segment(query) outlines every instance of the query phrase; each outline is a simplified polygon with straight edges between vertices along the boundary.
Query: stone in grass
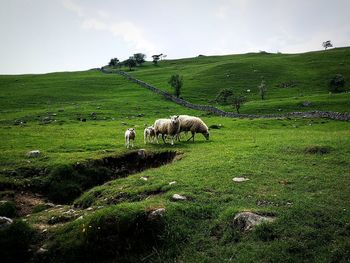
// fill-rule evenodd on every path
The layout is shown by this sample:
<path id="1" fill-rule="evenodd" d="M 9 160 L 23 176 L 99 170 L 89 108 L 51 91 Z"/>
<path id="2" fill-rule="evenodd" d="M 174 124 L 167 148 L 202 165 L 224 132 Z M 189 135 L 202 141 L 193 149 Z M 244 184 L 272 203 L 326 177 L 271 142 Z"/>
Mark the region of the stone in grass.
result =
<path id="1" fill-rule="evenodd" d="M 178 183 L 175 181 L 171 181 L 173 182 L 169 182 L 169 185 L 172 185 Z"/>
<path id="2" fill-rule="evenodd" d="M 39 157 L 41 153 L 40 150 L 31 150 L 33 151 L 29 151 L 27 154 L 28 157 L 33 157 L 31 158 Z"/>
<path id="3" fill-rule="evenodd" d="M 175 201 L 183 201 L 188 199 L 184 196 L 178 194 L 174 194 L 172 197 L 172 200 Z"/>
<path id="4" fill-rule="evenodd" d="M 234 177 L 233 180 L 235 182 L 244 182 L 250 180 L 248 178 L 242 177 Z"/>
<path id="5" fill-rule="evenodd" d="M 146 177 L 140 177 L 141 180 L 147 181 L 149 179 Z"/>
<path id="6" fill-rule="evenodd" d="M 233 220 L 233 226 L 237 229 L 241 231 L 249 231 L 253 229 L 257 226 L 263 223 L 270 223 L 274 221 L 275 221 L 275 217 L 269 216 L 264 216 L 260 215 L 250 212 L 241 212 L 236 215 Z"/>
<path id="7" fill-rule="evenodd" d="M 0 216 L 0 230 L 5 228 L 9 226 L 13 223 L 13 220 L 9 218 Z"/>
<path id="8" fill-rule="evenodd" d="M 165 208 L 159 208 L 153 211 L 148 215 L 148 219 L 153 220 L 159 219 L 160 218 L 164 215 L 165 211 Z"/>

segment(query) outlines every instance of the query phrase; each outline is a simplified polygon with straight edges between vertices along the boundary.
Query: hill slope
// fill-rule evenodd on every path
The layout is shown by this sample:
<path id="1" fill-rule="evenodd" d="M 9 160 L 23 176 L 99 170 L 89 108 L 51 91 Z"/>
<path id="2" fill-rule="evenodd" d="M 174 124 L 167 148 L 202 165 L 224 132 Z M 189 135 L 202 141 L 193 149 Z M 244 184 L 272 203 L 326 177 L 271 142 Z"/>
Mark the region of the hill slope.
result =
<path id="1" fill-rule="evenodd" d="M 156 66 L 149 64 L 138 68 L 130 74 L 134 76 L 167 91 L 172 92 L 167 82 L 172 74 L 179 74 L 184 76 L 184 85 L 181 97 L 191 102 L 201 104 L 212 104 L 218 92 L 224 88 L 231 88 L 237 92 L 242 92 L 248 97 L 248 102 L 242 109 L 242 113 L 266 113 L 317 110 L 330 110 L 342 112 L 350 112 L 350 94 L 329 94 L 328 87 L 329 80 L 336 74 L 342 74 L 346 80 L 348 91 L 350 80 L 350 48 L 338 48 L 333 50 L 296 54 L 276 54 L 254 53 L 239 55 L 204 57 L 176 60 L 162 61 Z M 263 78 L 266 82 L 268 87 L 267 100 L 262 101 L 259 96 L 257 87 Z M 312 102 L 308 108 L 301 105 L 304 101 Z M 293 83 L 293 86 L 283 87 L 283 84 Z M 229 106 L 224 109 L 230 110 Z"/>
<path id="2" fill-rule="evenodd" d="M 188 110 L 128 81 L 115 74 L 109 75 L 96 71 L 38 75 L 0 76 L 1 107 L 0 134 L 0 193 L 1 199 L 0 208 L 0 216 L 6 215 L 15 219 L 15 223 L 5 230 L 0 230 L 0 252 L 3 261 L 22 262 L 29 258 L 34 262 L 141 262 L 223 262 L 227 261 L 248 262 L 345 262 L 350 259 L 349 204 L 350 123 L 319 119 L 240 120 L 211 116 L 201 112 Z M 160 144 L 144 144 L 142 134 L 144 127 L 153 123 L 155 119 L 174 114 L 188 114 L 200 116 L 209 126 L 214 125 L 208 142 L 199 133 L 194 143 L 183 140 L 173 146 Z M 243 210 L 276 217 L 275 223 L 262 225 L 244 234 L 234 227 L 233 218 Z M 133 73 L 142 74 L 161 84 L 178 63 L 167 68 L 147 66 Z M 178 153 L 175 161 L 168 164 L 161 158 L 162 167 L 156 167 L 147 157 L 165 153 Z M 137 134 L 134 151 L 124 147 L 124 131 L 129 127 L 135 127 Z M 188 74 L 202 71 L 205 65 L 209 71 L 212 64 L 207 62 L 218 58 L 201 58 L 202 66 L 188 59 Z M 125 162 L 136 166 L 149 162 L 146 171 L 130 174 Z M 42 152 L 38 158 L 29 158 L 26 152 L 38 149 Z M 250 180 L 239 184 L 233 181 L 233 177 L 244 177 Z M 115 158 L 124 158 L 120 168 L 113 166 Z M 185 195 L 186 200 L 174 201 L 173 194 Z M 151 217 L 152 212 L 164 207 L 161 216 Z"/>

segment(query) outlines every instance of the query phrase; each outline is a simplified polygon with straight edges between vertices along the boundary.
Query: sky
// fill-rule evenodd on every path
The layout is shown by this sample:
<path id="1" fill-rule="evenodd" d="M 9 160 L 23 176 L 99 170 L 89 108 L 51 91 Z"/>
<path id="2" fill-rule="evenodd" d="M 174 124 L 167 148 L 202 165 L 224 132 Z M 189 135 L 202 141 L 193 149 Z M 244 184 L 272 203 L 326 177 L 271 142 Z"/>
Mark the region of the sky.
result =
<path id="1" fill-rule="evenodd" d="M 144 53 L 150 61 L 153 54 L 166 54 L 168 59 L 172 59 L 205 55 L 221 55 L 265 51 L 270 52 L 297 53 L 322 49 L 322 42 L 330 39 L 335 47 L 350 46 L 350 0 L 193 0 L 102 0 L 0 0 L 0 74 L 43 73 L 61 71 L 76 71 L 99 67 L 108 64 L 109 60 L 114 57 L 123 60 L 136 53 Z"/>

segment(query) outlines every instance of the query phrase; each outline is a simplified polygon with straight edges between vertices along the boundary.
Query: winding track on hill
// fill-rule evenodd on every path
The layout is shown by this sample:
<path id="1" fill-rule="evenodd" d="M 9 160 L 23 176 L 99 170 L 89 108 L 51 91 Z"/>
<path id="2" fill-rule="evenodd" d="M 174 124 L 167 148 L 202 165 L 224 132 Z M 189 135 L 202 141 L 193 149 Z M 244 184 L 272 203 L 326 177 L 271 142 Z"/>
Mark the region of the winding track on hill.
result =
<path id="1" fill-rule="evenodd" d="M 147 83 L 137 79 L 125 72 L 120 70 L 115 72 L 111 71 L 101 68 L 100 71 L 106 74 L 111 74 L 116 73 L 135 83 L 156 93 L 161 95 L 167 99 L 172 101 L 187 108 L 210 112 L 216 115 L 225 117 L 236 118 L 278 118 L 293 117 L 316 118 L 327 118 L 337 120 L 346 121 L 350 121 L 350 113 L 343 113 L 328 111 L 320 111 L 298 112 L 293 112 L 282 114 L 255 115 L 253 114 L 239 114 L 232 112 L 228 112 L 224 111 L 212 106 L 194 104 L 182 99 L 176 97 Z"/>

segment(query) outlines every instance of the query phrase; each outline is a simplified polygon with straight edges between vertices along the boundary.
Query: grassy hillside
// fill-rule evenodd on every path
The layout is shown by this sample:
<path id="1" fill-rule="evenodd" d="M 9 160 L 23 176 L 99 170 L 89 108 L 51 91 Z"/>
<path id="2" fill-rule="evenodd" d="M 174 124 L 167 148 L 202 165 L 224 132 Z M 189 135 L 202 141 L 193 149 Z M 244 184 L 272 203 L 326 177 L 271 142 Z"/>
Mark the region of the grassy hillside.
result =
<path id="1" fill-rule="evenodd" d="M 322 119 L 302 119 L 240 120 L 217 117 L 183 108 L 153 93 L 127 81 L 119 75 L 109 75 L 96 71 L 57 73 L 42 75 L 0 76 L 1 105 L 0 134 L 0 198 L 16 203 L 11 213 L 11 202 L 0 203 L 0 216 L 7 215 L 15 219 L 15 223 L 5 230 L 0 230 L 0 255 L 4 261 L 25 260 L 31 257 L 34 262 L 84 262 L 89 261 L 106 262 L 186 262 L 346 262 L 350 259 L 349 162 L 350 157 L 349 123 Z M 162 61 L 157 68 L 147 65 L 133 72 L 137 77 L 166 89 L 166 80 L 176 67 L 184 67 L 180 73 L 185 75 L 184 97 L 199 103 L 210 99 L 217 92 L 199 91 L 204 79 L 198 80 L 197 76 L 208 76 L 207 82 L 214 87 L 215 81 L 207 72 L 222 72 L 218 68 L 233 64 L 240 59 L 243 64 L 250 60 L 257 64 L 266 60 L 257 58 L 288 60 L 299 55 L 273 55 L 252 54 L 243 56 L 207 57 L 177 61 Z M 210 126 L 216 124 L 221 129 L 211 129 L 211 137 L 208 142 L 199 133 L 194 143 L 183 140 L 173 146 L 160 144 L 143 144 L 142 134 L 144 126 L 153 123 L 155 119 L 183 113 L 200 116 Z M 111 173 L 108 162 L 102 162 L 107 167 L 91 167 L 86 164 L 102 163 L 100 158 L 122 156 L 133 151 L 125 149 L 123 134 L 127 127 L 135 127 L 137 134 L 134 150 L 144 148 L 149 154 L 175 150 L 179 155 L 174 162 L 100 184 Z M 233 217 L 244 210 L 277 217 L 274 223 L 264 224 L 249 232 L 239 232 L 233 225 Z M 276 99 L 271 98 L 274 93 L 269 94 L 269 101 L 291 106 L 291 102 L 284 90 L 276 90 Z M 306 98 L 328 96 L 320 85 L 319 96 L 316 88 L 304 89 Z M 150 213 L 159 208 L 165 208 L 164 215 L 151 220 Z M 43 153 L 37 158 L 28 158 L 26 152 L 37 149 Z M 187 197 L 186 201 L 173 201 L 174 193 Z M 249 181 L 238 183 L 233 182 L 233 177 L 247 177 Z M 347 93 L 335 96 L 337 101 L 346 100 Z M 77 197 L 71 201 L 56 198 L 69 195 Z M 189 84 L 198 81 L 196 88 L 191 90 Z M 252 112 L 262 105 L 256 99 L 257 106 L 252 107 Z M 129 163 L 138 163 L 141 159 L 130 159 Z M 27 207 L 27 213 L 20 205 L 22 201 Z M 54 199 L 55 206 L 46 204 Z M 235 71 L 233 66 L 223 70 Z M 342 111 L 348 111 L 344 102 Z M 223 78 L 216 85 L 225 83 Z M 86 185 L 86 181 L 96 185 Z"/>
<path id="2" fill-rule="evenodd" d="M 242 92 L 247 96 L 248 102 L 242 108 L 242 113 L 265 113 L 318 110 L 330 110 L 344 112 L 350 112 L 350 94 L 329 94 L 328 87 L 329 80 L 336 74 L 342 74 L 346 79 L 347 90 L 349 90 L 350 60 L 350 48 L 338 48 L 331 50 L 298 54 L 281 54 L 251 53 L 239 55 L 201 57 L 176 60 L 162 61 L 156 66 L 148 64 L 133 71 L 132 75 L 167 91 L 173 92 L 167 82 L 172 74 L 183 74 L 184 82 L 182 97 L 191 102 L 201 104 L 212 104 L 218 92 L 224 88 L 231 88 L 237 92 Z M 262 101 L 259 96 L 257 87 L 264 78 L 268 87 L 267 99 Z M 294 83 L 295 86 L 284 88 L 280 86 L 284 83 Z M 312 102 L 308 108 L 301 105 L 304 101 Z M 223 108 L 227 110 L 233 110 L 227 106 Z M 246 92 L 249 88 L 250 92 Z"/>

